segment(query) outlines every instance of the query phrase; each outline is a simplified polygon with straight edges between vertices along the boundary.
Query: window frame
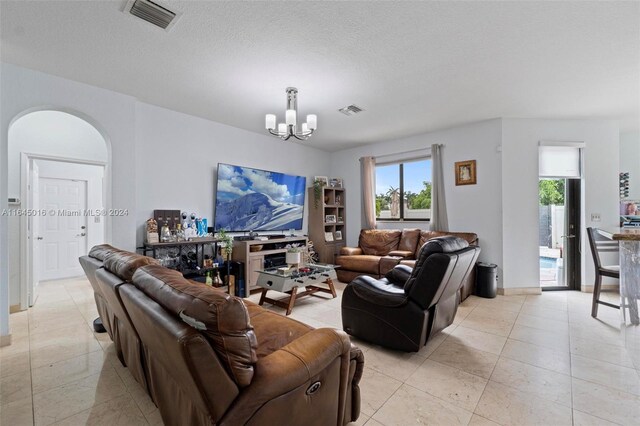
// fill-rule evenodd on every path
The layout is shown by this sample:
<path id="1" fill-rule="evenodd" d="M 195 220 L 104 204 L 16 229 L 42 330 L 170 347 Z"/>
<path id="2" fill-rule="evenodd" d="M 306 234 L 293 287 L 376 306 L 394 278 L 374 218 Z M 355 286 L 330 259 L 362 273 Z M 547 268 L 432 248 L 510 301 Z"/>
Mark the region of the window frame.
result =
<path id="1" fill-rule="evenodd" d="M 399 165 L 399 189 L 401 194 L 400 213 L 400 218 L 382 218 L 376 217 L 376 222 L 430 222 L 432 218 L 404 218 L 404 163 L 416 162 L 426 160 L 431 160 L 432 156 L 420 156 L 422 157 L 411 158 L 394 161 L 376 163 L 376 174 L 377 172 L 377 167 L 380 166 Z M 376 198 L 377 194 L 375 194 Z"/>

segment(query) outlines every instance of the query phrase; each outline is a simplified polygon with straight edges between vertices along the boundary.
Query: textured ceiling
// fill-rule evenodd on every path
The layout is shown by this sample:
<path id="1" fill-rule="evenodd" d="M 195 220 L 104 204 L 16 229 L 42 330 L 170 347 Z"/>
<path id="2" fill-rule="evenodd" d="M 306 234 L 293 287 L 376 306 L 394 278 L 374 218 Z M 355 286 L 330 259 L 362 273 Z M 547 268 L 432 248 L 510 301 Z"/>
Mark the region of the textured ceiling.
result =
<path id="1" fill-rule="evenodd" d="M 327 151 L 416 134 L 468 122 L 497 117 L 576 118 L 604 117 L 620 119 L 624 129 L 637 129 L 640 105 L 640 3 L 636 2 L 468 2 L 221 2 L 171 1 L 162 3 L 184 14 L 169 33 L 121 12 L 124 1 L 1 1 L 1 60 L 124 93 L 146 102 L 257 132 L 263 132 L 264 113 L 276 113 L 282 121 L 285 102 L 284 89 L 288 86 L 299 87 L 299 114 L 318 113 L 319 130 L 307 143 Z M 351 118 L 338 113 L 337 109 L 354 102 L 366 111 Z"/>

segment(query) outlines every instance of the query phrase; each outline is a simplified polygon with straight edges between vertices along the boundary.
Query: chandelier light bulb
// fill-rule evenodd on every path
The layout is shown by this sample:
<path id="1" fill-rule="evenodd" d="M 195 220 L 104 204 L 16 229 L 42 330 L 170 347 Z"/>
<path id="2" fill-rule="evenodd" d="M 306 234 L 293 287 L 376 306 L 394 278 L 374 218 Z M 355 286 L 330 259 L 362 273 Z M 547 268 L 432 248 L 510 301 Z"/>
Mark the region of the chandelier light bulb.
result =
<path id="1" fill-rule="evenodd" d="M 302 126 L 302 133 L 305 133 L 309 131 L 308 126 L 309 125 L 305 122 L 306 123 L 302 123 L 301 128 Z"/>
<path id="2" fill-rule="evenodd" d="M 286 122 L 287 126 L 293 125 L 294 127 L 296 124 L 296 111 L 291 109 L 286 111 Z"/>
<path id="3" fill-rule="evenodd" d="M 311 115 L 307 115 L 307 121 L 308 127 L 310 130 L 314 130 L 317 129 L 317 116 L 314 114 L 309 114 Z"/>
<path id="4" fill-rule="evenodd" d="M 276 115 L 272 114 L 266 114 L 265 119 L 265 128 L 268 130 L 272 129 L 271 130 L 276 128 Z"/>
<path id="5" fill-rule="evenodd" d="M 278 126 L 278 133 L 283 134 L 287 134 L 287 125 L 284 123 L 279 123 Z"/>

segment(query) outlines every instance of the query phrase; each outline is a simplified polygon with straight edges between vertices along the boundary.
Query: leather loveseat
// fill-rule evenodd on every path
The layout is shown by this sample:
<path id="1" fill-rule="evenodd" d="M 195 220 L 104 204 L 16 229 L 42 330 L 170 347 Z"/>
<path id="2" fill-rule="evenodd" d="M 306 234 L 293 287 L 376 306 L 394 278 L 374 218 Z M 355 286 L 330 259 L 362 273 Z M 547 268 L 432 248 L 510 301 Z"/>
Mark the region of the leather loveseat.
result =
<path id="1" fill-rule="evenodd" d="M 408 351 L 418 351 L 433 336 L 451 324 L 455 316 L 460 299 L 459 289 L 474 266 L 480 251 L 480 247 L 472 247 L 463 239 L 451 236 L 432 239 L 422 246 L 414 269 L 404 265 L 397 265 L 381 279 L 375 279 L 365 275 L 358 276 L 345 288 L 342 299 L 342 318 L 344 330 L 350 334 L 370 342 L 394 349 Z"/>
<path id="2" fill-rule="evenodd" d="M 360 408 L 359 381 L 362 375 L 364 359 L 361 351 L 352 344 L 344 332 L 332 329 L 317 329 L 267 310 L 247 300 L 235 297 L 203 284 L 184 279 L 180 273 L 160 266 L 152 258 L 114 249 L 101 260 L 91 256 L 99 255 L 100 250 L 96 249 L 81 259 L 90 280 L 95 280 L 96 303 L 104 304 L 100 311 L 111 318 L 112 337 L 121 354 L 121 359 L 158 407 L 165 424 L 214 425 L 329 424 L 342 425 L 358 419 Z"/>
<path id="3" fill-rule="evenodd" d="M 450 232 L 428 231 L 418 229 L 384 230 L 379 229 L 367 230 L 360 231 L 358 247 L 345 247 L 341 249 L 340 254 L 336 259 L 336 264 L 340 265 L 336 272 L 339 280 L 346 283 L 350 282 L 360 275 L 364 275 L 376 278 L 381 278 L 398 264 L 406 265 L 410 267 L 414 266 L 421 247 L 430 239 L 445 236 L 456 236 L 468 242 L 470 246 L 478 246 L 478 237 L 476 233 L 462 232 Z M 475 267 L 470 274 L 466 277 L 460 290 L 460 301 L 464 300 L 473 293 L 475 286 Z"/>

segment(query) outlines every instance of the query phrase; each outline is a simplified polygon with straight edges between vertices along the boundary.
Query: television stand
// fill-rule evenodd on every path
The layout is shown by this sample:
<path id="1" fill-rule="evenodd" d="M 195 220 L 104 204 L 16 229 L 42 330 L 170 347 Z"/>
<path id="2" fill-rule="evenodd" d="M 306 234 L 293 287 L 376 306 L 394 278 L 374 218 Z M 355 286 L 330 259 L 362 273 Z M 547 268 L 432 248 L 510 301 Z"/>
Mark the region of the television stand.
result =
<path id="1" fill-rule="evenodd" d="M 265 259 L 279 254 L 284 255 L 287 251 L 286 246 L 290 244 L 299 244 L 305 252 L 308 239 L 306 236 L 287 237 L 275 236 L 279 238 L 271 238 L 265 241 L 255 240 L 234 240 L 233 245 L 232 260 L 244 263 L 247 290 L 246 295 L 248 296 L 251 291 L 259 289 L 258 284 L 259 271 L 264 270 Z"/>

